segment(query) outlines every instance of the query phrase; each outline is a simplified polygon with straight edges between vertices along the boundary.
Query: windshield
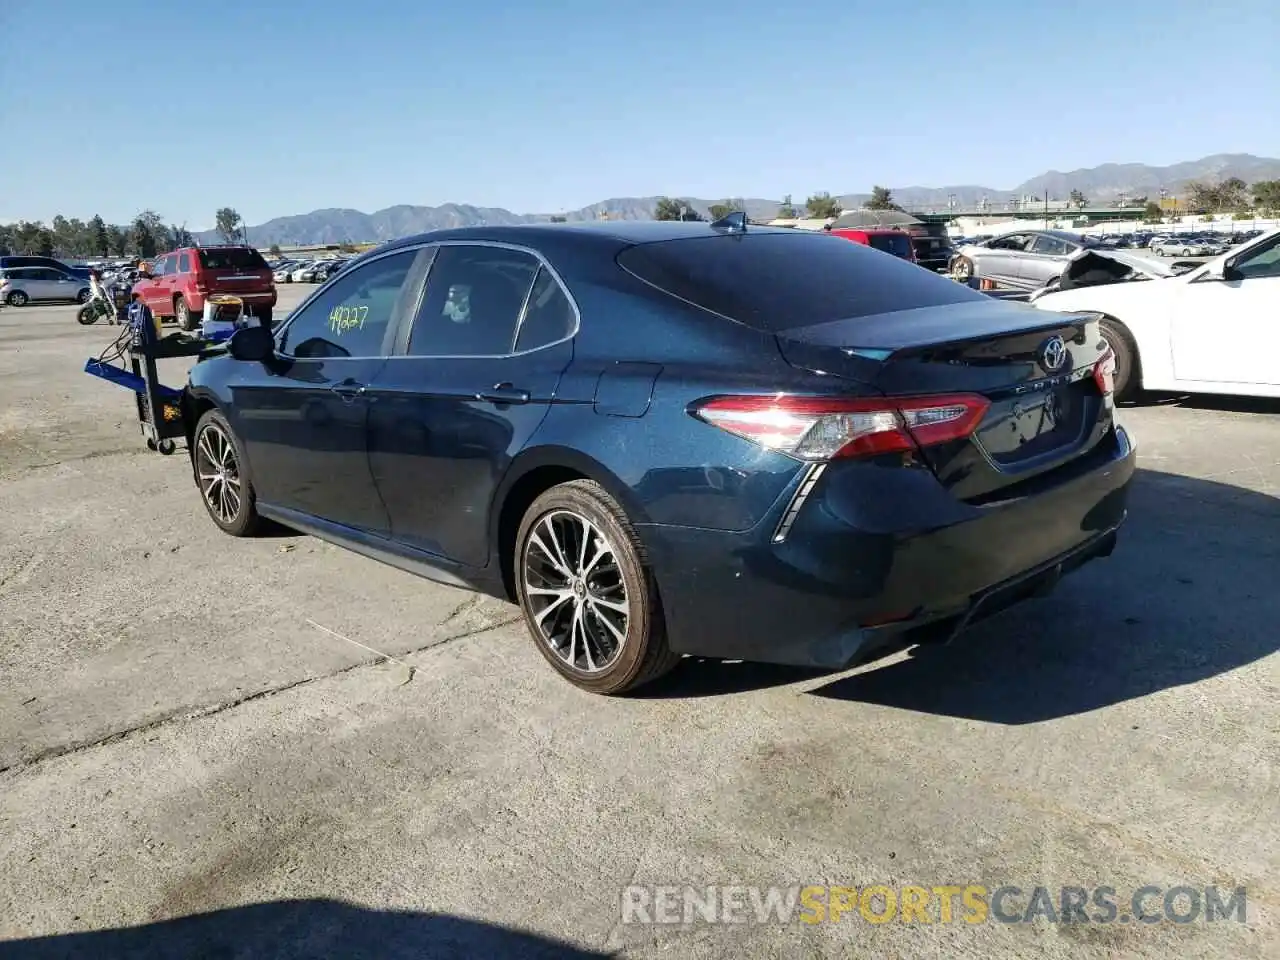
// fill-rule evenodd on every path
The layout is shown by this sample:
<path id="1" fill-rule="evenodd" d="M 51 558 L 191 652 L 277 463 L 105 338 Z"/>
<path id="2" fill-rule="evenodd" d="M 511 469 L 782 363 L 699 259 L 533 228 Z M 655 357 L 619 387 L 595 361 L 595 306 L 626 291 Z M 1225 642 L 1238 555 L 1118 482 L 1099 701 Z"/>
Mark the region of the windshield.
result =
<path id="1" fill-rule="evenodd" d="M 269 269 L 266 263 L 257 250 L 249 248 L 203 248 L 199 250 L 200 265 L 206 269 L 263 270 Z"/>

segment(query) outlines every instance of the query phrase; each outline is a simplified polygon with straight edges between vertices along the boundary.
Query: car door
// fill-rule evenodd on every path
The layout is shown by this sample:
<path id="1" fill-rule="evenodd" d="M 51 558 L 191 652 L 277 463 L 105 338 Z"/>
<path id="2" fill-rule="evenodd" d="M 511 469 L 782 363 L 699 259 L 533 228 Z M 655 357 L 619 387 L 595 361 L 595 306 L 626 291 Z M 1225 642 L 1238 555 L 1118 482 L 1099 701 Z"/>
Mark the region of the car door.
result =
<path id="1" fill-rule="evenodd" d="M 1223 279 L 1207 275 L 1187 282 L 1181 295 L 1174 300 L 1171 330 L 1174 376 L 1180 381 L 1251 385 L 1280 386 L 1280 304 L 1280 235 L 1276 235 L 1230 258 Z"/>
<path id="2" fill-rule="evenodd" d="M 45 301 L 58 299 L 66 294 L 60 289 L 59 282 L 61 276 L 59 272 L 47 267 L 28 267 L 23 269 L 24 283 L 24 288 L 31 300 Z"/>
<path id="3" fill-rule="evenodd" d="M 393 539 L 459 564 L 478 567 L 489 561 L 489 521 L 493 496 L 513 457 L 527 444 L 553 403 L 560 377 L 572 358 L 572 338 L 578 328 L 578 312 L 567 289 L 549 264 L 536 252 L 507 245 L 448 242 L 438 247 L 421 301 L 396 356 L 380 371 L 371 390 L 370 461 L 376 484 L 390 513 Z"/>
<path id="4" fill-rule="evenodd" d="M 1019 262 L 1031 240 L 1031 235 L 1023 233 L 1006 235 L 992 240 L 982 258 L 982 267 L 979 275 L 985 279 L 1016 286 L 1019 278 Z"/>
<path id="5" fill-rule="evenodd" d="M 1061 238 L 1048 234 L 1036 234 L 1026 252 L 1019 260 L 1019 279 L 1023 287 L 1034 289 L 1044 286 L 1049 280 L 1060 277 L 1070 256 L 1078 247 Z"/>
<path id="6" fill-rule="evenodd" d="M 417 284 L 413 279 L 414 264 L 424 256 L 419 248 L 395 250 L 369 260 L 303 303 L 277 335 L 277 357 L 269 364 L 246 365 L 245 377 L 232 387 L 237 429 L 243 441 L 261 502 L 368 534 L 386 536 L 390 528 L 388 516 L 374 486 L 369 466 L 366 427 L 369 404 L 366 389 L 386 361 L 406 295 L 416 301 Z"/>
<path id="7" fill-rule="evenodd" d="M 171 308 L 161 308 L 164 291 L 164 273 L 167 267 L 167 257 L 158 257 L 151 264 L 150 276 L 142 281 L 139 288 L 135 288 L 143 301 L 153 314 L 160 316 L 167 315 Z"/>

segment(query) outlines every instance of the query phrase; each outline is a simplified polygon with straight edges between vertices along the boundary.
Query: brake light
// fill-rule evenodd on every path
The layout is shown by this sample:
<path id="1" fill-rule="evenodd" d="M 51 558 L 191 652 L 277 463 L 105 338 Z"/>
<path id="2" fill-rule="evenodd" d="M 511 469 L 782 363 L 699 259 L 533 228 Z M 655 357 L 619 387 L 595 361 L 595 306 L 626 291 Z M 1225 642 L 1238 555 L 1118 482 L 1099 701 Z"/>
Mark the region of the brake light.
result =
<path id="1" fill-rule="evenodd" d="M 809 462 L 907 451 L 971 436 L 989 408 L 989 401 L 977 395 L 959 395 L 883 398 L 851 398 L 767 396 L 727 396 L 711 398 L 695 405 L 690 412 L 705 422 L 773 450 Z"/>
<path id="2" fill-rule="evenodd" d="M 1112 349 L 1108 346 L 1104 354 L 1095 365 L 1093 371 L 1093 378 L 1100 392 L 1106 397 L 1114 393 L 1114 375 L 1116 367 L 1115 355 Z"/>

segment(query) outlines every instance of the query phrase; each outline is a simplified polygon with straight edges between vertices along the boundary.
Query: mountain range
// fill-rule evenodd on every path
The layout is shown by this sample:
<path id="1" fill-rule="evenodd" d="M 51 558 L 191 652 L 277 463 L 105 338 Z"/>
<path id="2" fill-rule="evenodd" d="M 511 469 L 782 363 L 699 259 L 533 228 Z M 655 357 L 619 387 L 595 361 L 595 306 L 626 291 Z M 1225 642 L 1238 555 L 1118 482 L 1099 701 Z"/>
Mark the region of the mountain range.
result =
<path id="1" fill-rule="evenodd" d="M 1049 171 L 1005 190 L 978 185 L 890 187 L 895 201 L 911 211 L 946 210 L 951 197 L 960 208 L 974 208 L 985 196 L 994 204 L 1014 197 L 1043 196 L 1046 190 L 1053 199 L 1065 199 L 1077 189 L 1092 202 L 1107 202 L 1121 197 L 1156 196 L 1161 188 L 1178 195 L 1190 181 L 1217 181 L 1236 176 L 1248 183 L 1280 178 L 1280 159 L 1241 154 L 1219 154 L 1162 167 L 1135 163 L 1109 164 L 1066 172 Z M 249 242 L 259 247 L 383 241 L 436 229 L 483 224 L 514 224 L 550 221 L 552 214 L 518 214 L 506 209 L 449 203 L 437 207 L 404 205 L 392 206 L 369 214 L 354 209 L 332 208 L 273 219 L 247 229 Z M 659 197 L 616 197 L 559 215 L 570 221 L 595 220 L 606 214 L 609 219 L 651 219 Z M 745 197 L 746 212 L 754 219 L 767 220 L 777 217 L 780 200 Z M 857 208 L 869 198 L 869 193 L 839 194 L 838 198 L 844 208 Z M 682 200 L 706 216 L 710 205 L 720 201 L 684 196 Z M 216 230 L 195 234 L 201 242 L 216 242 Z M 802 208 L 805 197 L 793 197 L 797 208 Z"/>

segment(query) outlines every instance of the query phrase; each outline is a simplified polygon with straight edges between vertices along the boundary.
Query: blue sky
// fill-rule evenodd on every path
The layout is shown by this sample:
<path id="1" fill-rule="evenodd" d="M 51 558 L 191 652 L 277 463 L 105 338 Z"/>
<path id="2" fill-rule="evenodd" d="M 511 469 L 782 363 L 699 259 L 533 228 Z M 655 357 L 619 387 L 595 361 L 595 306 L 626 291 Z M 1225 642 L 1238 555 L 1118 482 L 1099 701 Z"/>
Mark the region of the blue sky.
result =
<path id="1" fill-rule="evenodd" d="M 738 0 L 546 0 L 540 3 L 344 0 L 200 3 L 121 0 L 1 0 L 0 10 L 0 221 L 100 214 L 119 223 L 148 207 L 194 229 L 209 227 L 218 206 L 235 206 L 249 223 L 323 207 L 375 208 L 456 201 L 550 214 L 618 195 L 774 196 L 869 190 L 871 186 L 978 184 L 1005 189 L 1048 169 L 1068 170 L 1110 161 L 1165 164 L 1225 151 L 1280 156 L 1280 18 L 1273 0 L 1236 0 L 1225 6 L 1176 0 L 1119 0 L 1105 5 L 995 0 L 888 2 L 818 0 L 794 5 Z"/>

